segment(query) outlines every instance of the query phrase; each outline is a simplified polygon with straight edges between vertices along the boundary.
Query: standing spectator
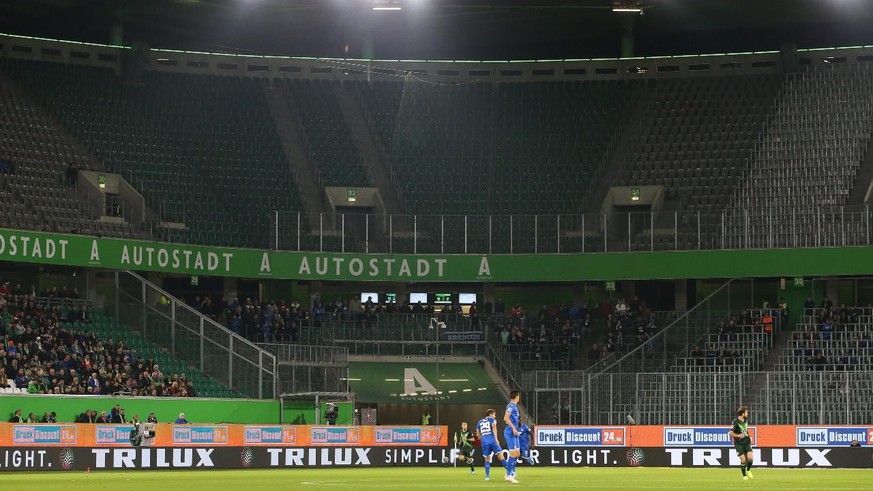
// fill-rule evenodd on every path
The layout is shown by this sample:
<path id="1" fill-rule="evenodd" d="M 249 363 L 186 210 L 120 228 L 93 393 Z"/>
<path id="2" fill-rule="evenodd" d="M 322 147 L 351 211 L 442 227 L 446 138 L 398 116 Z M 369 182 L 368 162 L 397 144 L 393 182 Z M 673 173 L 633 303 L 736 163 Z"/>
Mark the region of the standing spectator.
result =
<path id="1" fill-rule="evenodd" d="M 834 330 L 834 319 L 829 317 L 822 323 L 821 328 L 822 333 L 821 338 L 823 340 L 829 340 L 832 338 L 832 334 Z"/>
<path id="2" fill-rule="evenodd" d="M 480 321 L 477 307 L 476 302 L 473 302 L 470 307 L 469 311 L 469 315 L 471 324 L 471 329 L 476 329 L 477 331 L 480 327 Z"/>
<path id="3" fill-rule="evenodd" d="M 699 366 L 703 365 L 704 361 L 704 353 L 696 344 L 692 349 L 690 354 L 692 359 L 695 366 Z"/>
<path id="4" fill-rule="evenodd" d="M 90 314 L 87 309 L 87 306 L 83 304 L 80 309 L 76 314 L 75 320 L 80 323 L 89 323 L 91 322 L 90 318 Z"/>
<path id="5" fill-rule="evenodd" d="M 601 355 L 601 351 L 596 343 L 594 343 L 588 353 L 588 358 L 589 366 L 595 365 L 599 360 Z"/>
<path id="6" fill-rule="evenodd" d="M 110 412 L 109 417 L 111 423 L 121 423 L 121 412 L 122 410 L 119 404 L 116 404 Z"/>
<path id="7" fill-rule="evenodd" d="M 428 410 L 425 410 L 421 418 L 421 425 L 425 426 L 429 426 L 431 423 L 431 416 Z"/>
<path id="8" fill-rule="evenodd" d="M 824 371 L 828 362 L 822 351 L 823 350 L 818 350 L 814 358 L 815 371 Z"/>
<path id="9" fill-rule="evenodd" d="M 69 163 L 65 170 L 65 174 L 66 182 L 67 186 L 76 186 L 78 178 L 78 170 L 73 163 Z"/>
<path id="10" fill-rule="evenodd" d="M 24 423 L 25 421 L 23 417 L 22 416 L 22 411 L 23 410 L 19 409 L 14 412 L 12 416 L 9 420 L 10 423 Z"/>
<path id="11" fill-rule="evenodd" d="M 180 413 L 177 419 L 174 424 L 182 425 L 185 424 L 189 424 L 188 420 L 186 418 L 185 420 L 185 415 L 184 413 Z"/>
<path id="12" fill-rule="evenodd" d="M 812 316 L 814 313 L 815 304 L 812 298 L 813 297 L 808 297 L 805 302 L 804 305 L 804 315 L 808 316 Z"/>

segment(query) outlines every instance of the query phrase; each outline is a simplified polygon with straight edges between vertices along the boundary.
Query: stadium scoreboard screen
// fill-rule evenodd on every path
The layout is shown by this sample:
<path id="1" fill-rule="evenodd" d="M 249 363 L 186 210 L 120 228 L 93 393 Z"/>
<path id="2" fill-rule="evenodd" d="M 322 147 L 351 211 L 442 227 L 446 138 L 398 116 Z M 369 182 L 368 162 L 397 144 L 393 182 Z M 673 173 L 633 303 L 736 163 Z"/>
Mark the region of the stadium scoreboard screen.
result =
<path id="1" fill-rule="evenodd" d="M 434 293 L 434 303 L 439 304 L 447 304 L 452 302 L 452 295 L 449 293 Z"/>

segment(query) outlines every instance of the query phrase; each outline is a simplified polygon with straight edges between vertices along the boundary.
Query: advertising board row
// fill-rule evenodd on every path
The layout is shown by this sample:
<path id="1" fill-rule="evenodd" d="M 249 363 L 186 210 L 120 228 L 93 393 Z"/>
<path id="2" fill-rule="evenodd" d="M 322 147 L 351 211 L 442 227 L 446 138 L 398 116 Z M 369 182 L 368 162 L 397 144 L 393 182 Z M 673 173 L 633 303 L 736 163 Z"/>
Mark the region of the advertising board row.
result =
<path id="1" fill-rule="evenodd" d="M 96 470 L 229 469 L 432 466 L 443 465 L 457 456 L 457 450 L 449 447 L 321 447 L 227 446 L 165 447 L 99 447 L 93 448 L 52 446 L 48 447 L 0 447 L 0 471 L 69 470 Z M 536 467 L 566 466 L 591 467 L 737 467 L 739 463 L 733 449 L 711 448 L 645 448 L 550 447 L 531 450 L 531 460 L 519 466 L 521 474 L 531 464 Z M 870 448 L 769 448 L 755 449 L 756 468 L 870 468 L 873 464 Z M 476 466 L 482 465 L 481 455 L 475 455 Z"/>
<path id="2" fill-rule="evenodd" d="M 370 446 L 446 446 L 448 441 L 446 426 L 321 426 L 263 425 L 185 425 L 157 424 L 153 446 L 225 445 L 230 446 L 261 445 L 324 446 L 359 445 Z M 11 445 L 54 445 L 88 447 L 103 446 L 129 446 L 132 424 L 22 424 L 0 423 L 0 446 Z"/>
<path id="3" fill-rule="evenodd" d="M 727 426 L 626 426 L 604 427 L 568 426 L 536 426 L 534 442 L 537 447 L 729 447 L 733 444 Z M 790 447 L 850 447 L 854 441 L 860 446 L 873 446 L 873 426 L 814 426 L 764 425 L 748 427 L 753 446 L 769 448 Z"/>
<path id="4" fill-rule="evenodd" d="M 183 425 L 157 424 L 153 446 L 217 445 L 238 446 L 256 445 L 319 446 L 444 446 L 448 444 L 448 428 L 443 426 L 314 426 L 272 425 Z M 603 427 L 573 426 L 535 426 L 533 443 L 537 447 L 665 447 L 706 448 L 731 447 L 732 441 L 725 426 L 625 426 Z M 0 423 L 0 445 L 55 445 L 83 447 L 129 445 L 132 424 L 20 424 Z M 851 446 L 853 442 L 860 446 L 873 446 L 873 426 L 749 426 L 753 446 L 767 448 L 809 447 L 824 448 Z"/>

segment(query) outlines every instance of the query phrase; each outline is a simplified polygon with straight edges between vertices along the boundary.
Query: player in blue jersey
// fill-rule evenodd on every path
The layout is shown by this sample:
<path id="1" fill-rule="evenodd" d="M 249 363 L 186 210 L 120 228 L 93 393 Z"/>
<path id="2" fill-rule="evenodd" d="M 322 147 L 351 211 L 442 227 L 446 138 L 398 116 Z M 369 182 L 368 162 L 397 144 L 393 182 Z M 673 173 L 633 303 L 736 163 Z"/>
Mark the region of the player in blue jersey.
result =
<path id="1" fill-rule="evenodd" d="M 485 460 L 484 469 L 485 467 L 485 480 L 490 480 L 490 470 L 492 458 L 495 454 L 505 467 L 505 452 L 500 446 L 497 436 L 496 412 L 493 408 L 486 411 L 485 417 L 477 422 L 476 429 L 477 438 L 480 440 L 482 452 Z"/>
<path id="2" fill-rule="evenodd" d="M 520 431 L 519 440 L 520 452 L 521 456 L 518 460 L 521 462 L 527 461 L 528 464 L 533 464 L 530 454 L 530 444 L 532 431 L 524 422 L 520 417 L 518 430 Z"/>
<path id="3" fill-rule="evenodd" d="M 510 392 L 510 400 L 506 407 L 504 418 L 506 425 L 504 431 L 504 435 L 509 456 L 506 463 L 507 473 L 505 480 L 512 483 L 518 482 L 515 476 L 515 470 L 516 462 L 520 455 L 520 445 L 519 438 L 520 432 L 519 427 L 520 425 L 519 420 L 520 416 L 517 405 L 520 399 L 520 391 L 515 389 Z"/>

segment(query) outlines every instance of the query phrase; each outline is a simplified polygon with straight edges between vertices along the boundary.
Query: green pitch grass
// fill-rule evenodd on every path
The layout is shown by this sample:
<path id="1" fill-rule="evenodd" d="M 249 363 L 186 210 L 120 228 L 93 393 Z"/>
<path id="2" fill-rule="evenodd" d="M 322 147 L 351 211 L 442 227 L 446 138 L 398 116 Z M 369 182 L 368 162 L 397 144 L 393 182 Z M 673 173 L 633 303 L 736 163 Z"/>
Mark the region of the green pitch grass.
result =
<path id="1" fill-rule="evenodd" d="M 518 468 L 520 484 L 504 483 L 502 468 L 492 473 L 490 482 L 484 482 L 484 470 L 478 467 L 475 475 L 470 475 L 469 468 L 444 468 L 288 469 L 279 470 L 199 471 L 130 471 L 10 473 L 0 474 L 3 489 L 61 490 L 65 491 L 128 490 L 193 491 L 250 490 L 314 490 L 321 489 L 346 490 L 478 490 L 516 488 L 559 490 L 563 489 L 618 490 L 640 489 L 689 490 L 823 490 L 872 489 L 873 470 L 796 469 L 754 469 L 754 480 L 743 481 L 738 469 L 597 468 Z"/>

